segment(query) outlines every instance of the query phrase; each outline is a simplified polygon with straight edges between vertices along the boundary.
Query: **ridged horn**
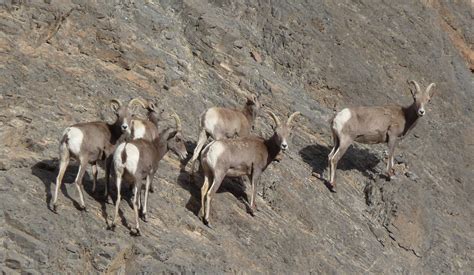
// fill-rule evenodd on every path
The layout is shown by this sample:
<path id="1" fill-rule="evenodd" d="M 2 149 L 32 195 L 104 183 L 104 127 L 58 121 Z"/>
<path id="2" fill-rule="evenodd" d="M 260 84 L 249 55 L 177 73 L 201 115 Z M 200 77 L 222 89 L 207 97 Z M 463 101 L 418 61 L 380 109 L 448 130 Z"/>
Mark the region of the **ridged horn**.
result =
<path id="1" fill-rule="evenodd" d="M 276 127 L 278 127 L 282 124 L 281 123 L 279 119 L 272 111 L 268 110 L 265 111 L 273 118 L 273 119 L 276 125 Z"/>
<path id="2" fill-rule="evenodd" d="M 122 105 L 121 101 L 119 99 L 113 98 L 115 99 L 111 99 L 109 103 L 113 111 L 115 111 L 119 109 Z M 114 105 L 115 104 L 119 105 L 118 106 L 115 110 Z"/>
<path id="3" fill-rule="evenodd" d="M 178 132 L 181 131 L 182 127 L 181 126 L 181 121 L 179 117 L 176 113 L 172 113 L 170 116 L 174 118 L 176 123 L 176 127 Z"/>
<path id="4" fill-rule="evenodd" d="M 287 126 L 289 126 L 295 117 L 301 114 L 300 112 L 294 112 L 294 113 L 290 115 L 287 121 Z"/>
<path id="5" fill-rule="evenodd" d="M 426 93 L 431 97 L 435 94 L 434 93 L 430 95 L 429 93 L 433 87 L 436 87 L 436 84 L 435 83 L 431 83 L 426 89 Z"/>
<path id="6" fill-rule="evenodd" d="M 145 109 L 147 109 L 147 101 L 146 103 L 143 99 L 139 98 L 133 98 L 128 104 L 129 108 L 130 107 L 136 104 L 142 105 L 141 106 Z"/>
<path id="7" fill-rule="evenodd" d="M 418 94 L 420 91 L 420 87 L 418 83 L 414 80 L 409 80 L 408 83 L 413 83 L 416 88 Z"/>

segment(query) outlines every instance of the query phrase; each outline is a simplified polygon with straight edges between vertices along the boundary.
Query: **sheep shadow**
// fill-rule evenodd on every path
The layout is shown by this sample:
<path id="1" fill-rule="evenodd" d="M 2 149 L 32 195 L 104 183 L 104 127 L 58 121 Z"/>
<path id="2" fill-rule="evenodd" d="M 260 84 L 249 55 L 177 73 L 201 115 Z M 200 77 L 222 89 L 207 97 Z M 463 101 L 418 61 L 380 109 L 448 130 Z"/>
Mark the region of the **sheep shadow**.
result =
<path id="1" fill-rule="evenodd" d="M 180 173 L 177 180 L 178 185 L 189 192 L 191 196 L 186 204 L 186 208 L 195 215 L 198 216 L 201 206 L 201 188 L 205 178 L 198 158 L 197 168 L 193 179 L 190 172 L 186 171 L 186 167 L 192 156 L 192 153 L 187 155 L 189 157 L 181 162 L 181 166 Z M 245 190 L 246 189 L 244 181 L 240 178 L 230 178 L 226 177 L 217 191 L 217 193 L 229 192 L 236 198 L 241 201 L 243 201 L 246 206 L 247 212 L 250 212 L 249 204 L 249 200 Z M 187 142 L 186 146 L 188 153 L 194 151 L 195 146 L 195 142 Z"/>
<path id="2" fill-rule="evenodd" d="M 56 178 L 58 173 L 59 162 L 57 158 L 47 160 L 42 160 L 33 165 L 31 169 L 33 175 L 40 179 L 44 183 L 45 201 L 48 209 L 53 212 L 57 213 L 52 209 L 51 204 L 52 196 L 54 191 Z M 92 192 L 92 179 L 87 170 L 83 178 L 83 189 L 88 195 L 101 204 L 102 216 L 107 222 L 106 202 L 102 197 L 105 186 L 105 179 L 98 179 L 98 181 L 95 192 Z M 66 184 L 74 184 L 75 179 L 78 171 L 78 165 L 71 161 L 70 164 L 66 170 L 63 179 L 63 183 L 60 189 L 63 195 L 73 203 L 74 207 L 78 210 L 82 210 L 77 200 L 71 197 L 66 188 Z M 61 201 L 59 197 L 57 201 Z M 87 167 L 88 171 L 90 166 Z M 78 193 L 77 198 L 78 200 Z"/>
<path id="3" fill-rule="evenodd" d="M 380 161 L 380 158 L 368 149 L 359 147 L 353 144 L 349 148 L 339 162 L 338 161 L 337 169 L 346 170 L 356 169 L 362 173 L 366 177 L 372 177 L 376 172 L 375 168 Z M 328 187 L 327 177 L 323 177 L 324 172 L 328 166 L 328 156 L 332 148 L 325 147 L 319 144 L 314 144 L 305 147 L 299 151 L 299 153 L 303 160 L 312 167 L 312 172 L 318 174 Z"/>

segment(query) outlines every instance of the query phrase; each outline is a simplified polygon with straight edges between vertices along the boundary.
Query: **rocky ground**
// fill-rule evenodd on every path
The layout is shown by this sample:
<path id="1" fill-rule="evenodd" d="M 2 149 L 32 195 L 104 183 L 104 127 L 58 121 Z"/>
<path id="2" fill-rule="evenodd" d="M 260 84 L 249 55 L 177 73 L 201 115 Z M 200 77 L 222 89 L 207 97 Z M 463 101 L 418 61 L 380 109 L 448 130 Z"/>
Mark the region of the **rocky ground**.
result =
<path id="1" fill-rule="evenodd" d="M 141 272 L 256 273 L 473 273 L 474 232 L 473 173 L 474 136 L 473 105 L 474 35 L 472 25 L 472 4 L 467 1 L 428 0 L 410 1 L 273 1 L 152 0 L 122 1 L 17 1 L 7 0 L 0 3 L 0 269 L 4 273 L 137 273 Z M 162 161 L 151 197 L 149 223 L 142 223 L 142 237 L 130 237 L 128 227 L 133 221 L 133 211 L 126 202 L 121 203 L 122 221 L 115 232 L 106 230 L 114 208 L 91 192 L 91 177 L 86 175 L 84 182 L 89 213 L 77 210 L 78 193 L 72 184 L 78 167 L 71 165 L 59 197 L 60 213 L 55 215 L 49 208 L 58 162 L 58 139 L 64 128 L 76 122 L 113 119 L 106 102 L 115 97 L 124 101 L 137 96 L 155 100 L 160 105 L 181 115 L 190 153 L 197 138 L 197 116 L 210 106 L 241 106 L 247 93 L 261 93 L 261 101 L 281 116 L 297 110 L 304 114 L 297 121 L 290 148 L 280 163 L 272 164 L 265 172 L 258 187 L 258 212 L 254 218 L 245 211 L 246 187 L 236 180 L 226 180 L 213 201 L 212 215 L 213 229 L 206 227 L 198 220 L 200 180 L 194 185 L 176 156 L 170 154 Z M 355 145 L 347 152 L 338 169 L 338 194 L 330 193 L 321 180 L 311 176 L 312 172 L 324 174 L 332 142 L 327 121 L 335 111 L 347 106 L 394 103 L 409 104 L 411 100 L 406 80 L 414 78 L 424 86 L 436 81 L 436 93 L 424 118 L 397 149 L 397 177 L 389 182 L 383 178 L 385 145 Z M 269 136 L 271 120 L 262 114 L 257 119 L 255 134 Z"/>

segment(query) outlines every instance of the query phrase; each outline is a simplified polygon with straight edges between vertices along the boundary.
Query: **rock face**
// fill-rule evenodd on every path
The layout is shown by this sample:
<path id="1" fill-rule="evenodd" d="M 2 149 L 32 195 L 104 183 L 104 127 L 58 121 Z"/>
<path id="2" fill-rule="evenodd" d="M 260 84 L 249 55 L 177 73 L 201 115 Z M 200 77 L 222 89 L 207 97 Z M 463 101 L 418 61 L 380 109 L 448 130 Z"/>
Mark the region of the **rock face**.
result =
<path id="1" fill-rule="evenodd" d="M 422 0 L 418 1 L 252 1 L 160 0 L 114 1 L 8 1 L 0 1 L 0 241 L 0 269 L 4 272 L 58 273 L 137 272 L 262 273 L 472 273 L 474 244 L 473 164 L 473 53 L 472 4 L 467 1 Z M 247 92 L 261 94 L 261 102 L 281 116 L 297 110 L 304 115 L 297 121 L 290 147 L 280 163 L 272 164 L 265 172 L 258 186 L 258 211 L 253 218 L 245 211 L 246 183 L 230 179 L 225 181 L 213 201 L 212 211 L 213 229 L 204 226 L 197 217 L 201 179 L 194 185 L 176 157 L 171 154 L 163 160 L 155 179 L 155 193 L 150 195 L 149 223 L 142 223 L 142 237 L 130 237 L 128 226 L 133 223 L 133 210 L 125 203 L 121 203 L 122 221 L 114 233 L 105 229 L 113 214 L 113 206 L 103 202 L 91 191 L 92 183 L 89 175 L 85 175 L 87 213 L 76 210 L 78 195 L 73 183 L 77 167 L 73 165 L 67 171 L 59 199 L 61 211 L 56 215 L 48 209 L 58 166 L 58 139 L 64 128 L 76 122 L 114 119 L 106 101 L 114 97 L 124 100 L 138 96 L 154 100 L 167 110 L 174 110 L 181 116 L 191 152 L 197 138 L 198 115 L 210 106 L 242 106 Z M 331 194 L 321 180 L 311 176 L 312 172 L 324 175 L 332 142 L 327 120 L 337 111 L 347 106 L 411 102 L 407 79 L 417 79 L 423 87 L 432 82 L 437 82 L 436 93 L 425 117 L 397 148 L 397 177 L 389 182 L 383 178 L 385 145 L 354 145 L 338 165 L 338 193 Z M 271 119 L 262 114 L 258 117 L 254 133 L 265 137 L 271 133 Z M 104 183 L 100 170 L 99 194 Z"/>

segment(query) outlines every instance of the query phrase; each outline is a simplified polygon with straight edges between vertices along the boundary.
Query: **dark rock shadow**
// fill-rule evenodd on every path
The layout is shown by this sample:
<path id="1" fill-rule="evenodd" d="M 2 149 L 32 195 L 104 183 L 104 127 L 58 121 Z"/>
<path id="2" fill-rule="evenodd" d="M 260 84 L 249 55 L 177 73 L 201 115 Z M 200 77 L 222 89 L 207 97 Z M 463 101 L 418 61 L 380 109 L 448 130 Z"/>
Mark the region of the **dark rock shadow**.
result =
<path id="1" fill-rule="evenodd" d="M 46 198 L 44 199 L 49 210 L 53 211 L 51 204 L 52 197 L 55 189 L 55 183 L 58 172 L 59 163 L 58 159 L 53 159 L 49 160 L 42 160 L 33 165 L 31 169 L 33 175 L 34 175 L 42 181 L 44 185 Z M 107 222 L 107 213 L 104 199 L 102 196 L 105 186 L 105 177 L 102 181 L 99 177 L 96 188 L 95 193 L 92 192 L 92 180 L 89 175 L 87 170 L 91 169 L 89 164 L 83 178 L 83 187 L 85 192 L 96 201 L 101 204 L 102 215 Z M 73 184 L 78 171 L 78 164 L 71 160 L 69 165 L 64 175 L 61 187 L 61 191 L 65 197 L 71 201 L 77 210 L 81 210 L 80 204 L 78 202 L 79 197 L 75 199 L 71 197 L 66 188 L 66 184 Z M 62 200 L 58 197 L 58 201 Z"/>
<path id="2" fill-rule="evenodd" d="M 356 169 L 362 173 L 365 177 L 371 177 L 376 172 L 375 168 L 380 161 L 379 157 L 371 152 L 367 149 L 358 147 L 356 144 L 352 144 L 338 163 L 337 170 L 347 170 Z M 332 148 L 330 148 L 318 144 L 314 144 L 305 147 L 299 151 L 299 153 L 303 160 L 311 166 L 313 170 L 312 172 L 320 175 L 321 178 L 325 183 L 328 187 L 327 178 L 327 174 L 325 178 L 323 175 L 328 166 L 328 156 Z"/>

